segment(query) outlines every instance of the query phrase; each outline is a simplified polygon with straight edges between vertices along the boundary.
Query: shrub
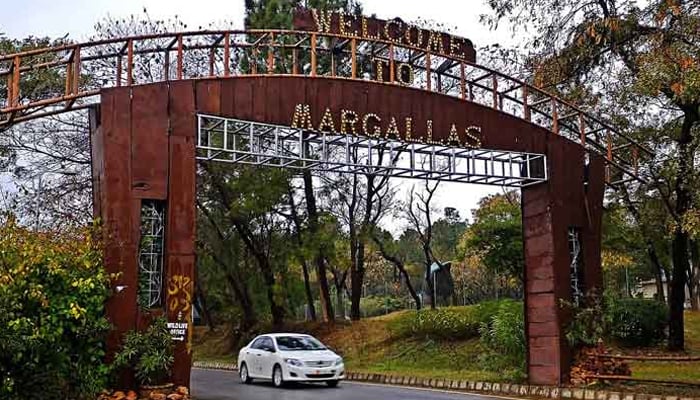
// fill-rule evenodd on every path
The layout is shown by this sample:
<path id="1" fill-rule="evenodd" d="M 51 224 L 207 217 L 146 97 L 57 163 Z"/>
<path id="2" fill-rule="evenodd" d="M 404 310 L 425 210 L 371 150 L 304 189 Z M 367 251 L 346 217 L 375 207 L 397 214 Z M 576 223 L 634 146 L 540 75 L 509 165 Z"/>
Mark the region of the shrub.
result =
<path id="1" fill-rule="evenodd" d="M 393 335 L 397 337 L 408 337 L 450 340 L 461 340 L 479 337 L 479 330 L 482 325 L 490 323 L 492 316 L 504 305 L 521 304 L 511 300 L 502 300 L 482 303 L 474 306 L 440 308 L 436 310 L 425 310 L 408 312 L 392 321 L 389 326 Z"/>
<path id="2" fill-rule="evenodd" d="M 607 336 L 621 346 L 632 347 L 647 347 L 658 343 L 666 337 L 666 331 L 668 320 L 668 310 L 666 304 L 650 299 L 625 298 L 611 301 L 607 307 L 605 320 Z"/>
<path id="3" fill-rule="evenodd" d="M 515 301 L 505 301 L 498 303 L 498 308 L 487 323 L 482 323 L 480 329 L 481 341 L 486 351 L 481 357 L 482 365 L 488 370 L 501 372 L 506 379 L 513 380 L 522 380 L 526 373 L 526 345 L 523 304 Z"/>
<path id="4" fill-rule="evenodd" d="M 372 317 L 382 315 L 403 309 L 404 305 L 401 300 L 393 297 L 385 296 L 369 296 L 361 299 L 360 304 L 361 315 L 365 317 Z"/>
<path id="5" fill-rule="evenodd" d="M 587 346 L 594 346 L 601 340 L 606 339 L 624 347 L 645 347 L 654 345 L 665 339 L 668 320 L 668 312 L 667 307 L 664 303 L 649 299 L 619 298 L 606 297 L 604 301 L 589 297 L 588 306 L 578 307 L 565 303 L 564 306 L 568 306 L 572 314 L 572 319 L 567 329 L 567 337 L 572 347 Z"/>
<path id="6" fill-rule="evenodd" d="M 143 385 L 164 384 L 169 377 L 170 369 L 174 361 L 174 351 L 172 339 L 169 332 L 166 319 L 161 317 L 154 320 L 150 326 L 143 332 L 131 331 L 127 333 L 122 348 L 115 358 L 113 364 L 114 368 L 132 367 L 138 381 Z"/>
<path id="7" fill-rule="evenodd" d="M 108 277 L 102 265 L 102 253 L 88 230 L 58 234 L 32 232 L 18 226 L 12 219 L 0 224 L 0 399 L 78 399 L 89 398 L 104 387 L 109 372 L 102 362 L 104 354 L 103 337 L 110 327 L 104 316 L 103 306 L 108 296 Z"/>

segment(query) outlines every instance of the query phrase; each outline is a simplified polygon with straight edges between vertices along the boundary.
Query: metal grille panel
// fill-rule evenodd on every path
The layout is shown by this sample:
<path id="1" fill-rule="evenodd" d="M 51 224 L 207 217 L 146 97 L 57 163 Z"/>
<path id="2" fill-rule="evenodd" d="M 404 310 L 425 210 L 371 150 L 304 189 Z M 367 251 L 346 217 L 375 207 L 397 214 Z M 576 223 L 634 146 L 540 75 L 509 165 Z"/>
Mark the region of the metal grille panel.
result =
<path id="1" fill-rule="evenodd" d="M 141 210 L 141 236 L 139 248 L 139 273 L 138 302 L 141 307 L 146 308 L 155 308 L 162 306 L 163 278 L 163 257 L 165 222 L 165 209 L 164 202 L 158 201 L 144 200 Z"/>
<path id="2" fill-rule="evenodd" d="M 401 178 L 425 179 L 517 187 L 522 187 L 547 181 L 547 167 L 546 156 L 538 154 L 463 148 L 403 142 L 399 140 L 307 131 L 296 128 L 204 115 L 198 115 L 197 156 L 198 160 L 332 172 L 384 175 Z"/>
<path id="3" fill-rule="evenodd" d="M 570 255 L 570 276 L 572 296 L 573 303 L 577 306 L 579 306 L 583 300 L 585 287 L 584 285 L 583 272 L 584 271 L 583 262 L 580 230 L 576 228 L 569 228 L 568 232 L 568 236 Z"/>

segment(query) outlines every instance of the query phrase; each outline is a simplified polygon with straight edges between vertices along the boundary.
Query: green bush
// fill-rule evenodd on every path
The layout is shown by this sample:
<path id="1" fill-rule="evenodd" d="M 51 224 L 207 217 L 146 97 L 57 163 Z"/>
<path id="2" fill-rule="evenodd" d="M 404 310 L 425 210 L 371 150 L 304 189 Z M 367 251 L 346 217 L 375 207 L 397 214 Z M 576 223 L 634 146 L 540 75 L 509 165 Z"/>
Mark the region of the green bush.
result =
<path id="1" fill-rule="evenodd" d="M 624 299 L 608 297 L 604 299 L 590 297 L 586 306 L 578 307 L 565 303 L 563 304 L 571 310 L 572 318 L 567 330 L 567 337 L 572 347 L 589 346 L 594 346 L 601 340 L 606 339 L 624 347 L 647 347 L 657 344 L 665 338 L 668 320 L 668 309 L 664 303 L 649 299 L 622 298 Z"/>
<path id="2" fill-rule="evenodd" d="M 361 315 L 364 317 L 372 317 L 382 315 L 403 309 L 404 305 L 402 301 L 394 297 L 386 296 L 369 296 L 361 299 L 360 304 Z"/>
<path id="3" fill-rule="evenodd" d="M 110 326 L 104 316 L 104 304 L 108 296 L 108 277 L 102 265 L 102 253 L 88 230 L 60 234 L 32 232 L 17 226 L 12 219 L 0 224 L 0 398 L 21 400 L 82 399 L 91 397 L 105 386 L 109 368 L 103 365 L 104 350 L 103 339 Z"/>
<path id="4" fill-rule="evenodd" d="M 621 346 L 630 347 L 645 347 L 657 344 L 665 338 L 668 319 L 668 309 L 664 303 L 649 299 L 626 298 L 611 300 L 607 306 L 605 318 L 606 332 L 607 336 Z"/>
<path id="5" fill-rule="evenodd" d="M 525 334 L 523 303 L 514 301 L 505 301 L 498 303 L 497 309 L 488 322 L 482 323 L 480 329 L 481 341 L 486 351 L 480 358 L 483 366 L 488 370 L 501 372 L 508 380 L 522 380 L 526 373 L 526 361 L 525 357 L 527 350 Z"/>
<path id="6" fill-rule="evenodd" d="M 497 313 L 503 305 L 521 304 L 511 300 L 501 300 L 481 303 L 477 305 L 460 307 L 449 307 L 430 310 L 412 311 L 400 316 L 391 322 L 389 326 L 394 337 L 411 337 L 423 339 L 460 340 L 478 337 L 480 328 L 485 324 L 489 324 L 493 315 Z"/>
<path id="7" fill-rule="evenodd" d="M 150 326 L 143 332 L 131 331 L 127 333 L 122 348 L 115 358 L 112 367 L 117 368 L 130 367 L 135 373 L 136 377 L 140 384 L 145 385 L 164 384 L 169 377 L 170 369 L 174 362 L 174 349 L 172 340 L 165 318 L 160 317 L 154 320 Z"/>

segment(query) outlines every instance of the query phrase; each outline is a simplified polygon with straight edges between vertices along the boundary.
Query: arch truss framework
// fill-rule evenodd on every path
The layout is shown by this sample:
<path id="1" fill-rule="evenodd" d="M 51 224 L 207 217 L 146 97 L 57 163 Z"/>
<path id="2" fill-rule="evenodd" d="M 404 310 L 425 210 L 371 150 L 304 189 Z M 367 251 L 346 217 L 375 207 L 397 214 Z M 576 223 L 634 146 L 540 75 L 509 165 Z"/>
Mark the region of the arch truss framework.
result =
<path id="1" fill-rule="evenodd" d="M 198 160 L 295 169 L 308 169 L 313 171 L 370 174 L 400 178 L 410 178 L 514 187 L 525 187 L 547 181 L 547 170 L 546 155 L 540 154 L 465 148 L 416 143 L 408 143 L 390 139 L 307 131 L 297 128 L 198 114 L 197 156 Z"/>

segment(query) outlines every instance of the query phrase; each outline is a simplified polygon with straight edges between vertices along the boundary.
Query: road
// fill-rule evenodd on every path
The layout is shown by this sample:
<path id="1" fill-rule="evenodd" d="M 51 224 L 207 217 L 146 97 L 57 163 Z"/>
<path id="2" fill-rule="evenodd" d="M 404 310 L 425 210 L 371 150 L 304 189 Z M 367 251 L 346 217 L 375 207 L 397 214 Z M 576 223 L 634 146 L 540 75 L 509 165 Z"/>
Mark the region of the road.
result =
<path id="1" fill-rule="evenodd" d="M 193 397 L 197 400 L 493 400 L 498 399 L 493 397 L 428 390 L 414 389 L 348 382 L 343 382 L 336 388 L 329 388 L 323 384 L 296 385 L 282 389 L 275 388 L 268 382 L 256 382 L 250 385 L 245 385 L 240 382 L 236 373 L 231 371 L 224 371 L 193 369 L 191 387 Z"/>

